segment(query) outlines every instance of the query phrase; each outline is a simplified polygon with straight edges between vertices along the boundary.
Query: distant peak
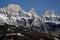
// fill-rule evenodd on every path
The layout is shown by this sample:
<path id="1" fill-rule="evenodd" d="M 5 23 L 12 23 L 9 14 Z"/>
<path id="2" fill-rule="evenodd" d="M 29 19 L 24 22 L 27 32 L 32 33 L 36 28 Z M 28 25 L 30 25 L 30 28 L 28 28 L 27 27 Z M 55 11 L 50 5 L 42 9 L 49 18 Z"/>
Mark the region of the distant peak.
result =
<path id="1" fill-rule="evenodd" d="M 52 10 L 47 10 L 46 12 L 50 13 L 54 13 L 54 11 Z"/>
<path id="2" fill-rule="evenodd" d="M 10 6 L 10 7 L 12 6 L 15 7 L 13 6 L 20 7 L 19 5 L 15 4 L 10 4 L 6 7 Z"/>
<path id="3" fill-rule="evenodd" d="M 48 10 L 44 12 L 43 17 L 51 17 L 49 16 L 53 17 L 56 17 L 58 15 L 52 10 Z"/>
<path id="4" fill-rule="evenodd" d="M 31 8 L 29 11 L 29 13 L 35 16 L 36 17 L 38 17 L 38 15 L 34 8 Z"/>
<path id="5" fill-rule="evenodd" d="M 33 9 L 32 7 L 31 10 L 35 11 L 34 7 Z"/>
<path id="6" fill-rule="evenodd" d="M 49 13 L 50 14 L 55 12 L 52 10 L 48 10 L 46 11 L 45 12 L 45 13 Z"/>
<path id="7" fill-rule="evenodd" d="M 15 4 L 9 4 L 7 7 L 7 11 L 12 12 L 18 12 L 22 9 L 19 5 Z"/>
<path id="8" fill-rule="evenodd" d="M 56 13 L 52 10 L 49 10 L 45 11 L 43 15 L 56 15 Z"/>
<path id="9" fill-rule="evenodd" d="M 28 11 L 31 12 L 36 12 L 34 8 L 32 8 Z"/>

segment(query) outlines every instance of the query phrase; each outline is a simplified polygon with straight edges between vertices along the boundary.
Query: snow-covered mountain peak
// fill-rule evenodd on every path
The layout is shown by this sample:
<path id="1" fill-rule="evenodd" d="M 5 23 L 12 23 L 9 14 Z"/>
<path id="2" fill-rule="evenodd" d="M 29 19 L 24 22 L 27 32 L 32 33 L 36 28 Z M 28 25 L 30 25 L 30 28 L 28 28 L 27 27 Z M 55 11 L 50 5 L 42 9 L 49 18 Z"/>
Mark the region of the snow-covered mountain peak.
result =
<path id="1" fill-rule="evenodd" d="M 56 22 L 56 24 L 59 20 L 60 22 L 59 18 L 60 20 L 60 15 L 56 14 L 57 13 L 52 10 L 48 10 L 47 12 L 46 10 L 42 17 L 43 22 Z"/>
<path id="2" fill-rule="evenodd" d="M 31 8 L 28 13 L 29 13 L 33 16 L 35 17 L 39 17 L 37 13 L 34 8 Z"/>
<path id="3" fill-rule="evenodd" d="M 0 8 L 0 13 L 6 13 L 6 8 L 4 7 L 2 8 Z"/>
<path id="4" fill-rule="evenodd" d="M 52 22 L 56 21 L 60 21 L 60 14 L 59 16 L 52 10 L 44 11 L 46 12 L 42 15 L 44 16 L 39 16 L 35 10 L 36 9 L 32 8 L 27 12 L 22 9 L 19 5 L 14 4 L 10 4 L 6 7 L 0 8 L 0 16 L 1 14 L 0 19 L 4 21 L 7 23 L 12 22 L 13 22 L 13 21 L 17 23 L 16 21 L 18 18 L 19 22 L 23 20 L 25 20 L 26 22 L 33 21 L 31 22 L 36 21 L 36 19 L 39 21 L 45 21 L 46 22 L 47 21 L 49 22 L 52 21 L 50 22 L 54 21 Z M 22 20 L 20 20 L 21 18 Z M 7 20 L 8 21 L 6 21 L 6 20 Z M 38 23 L 38 22 L 37 21 L 37 23 Z"/>
<path id="5" fill-rule="evenodd" d="M 43 17 L 56 17 L 58 15 L 52 10 L 47 10 L 49 11 L 45 11 L 43 15 Z"/>
<path id="6" fill-rule="evenodd" d="M 7 11 L 10 12 L 16 12 L 14 13 L 18 12 L 17 13 L 23 9 L 18 5 L 16 4 L 9 4 L 7 7 Z"/>

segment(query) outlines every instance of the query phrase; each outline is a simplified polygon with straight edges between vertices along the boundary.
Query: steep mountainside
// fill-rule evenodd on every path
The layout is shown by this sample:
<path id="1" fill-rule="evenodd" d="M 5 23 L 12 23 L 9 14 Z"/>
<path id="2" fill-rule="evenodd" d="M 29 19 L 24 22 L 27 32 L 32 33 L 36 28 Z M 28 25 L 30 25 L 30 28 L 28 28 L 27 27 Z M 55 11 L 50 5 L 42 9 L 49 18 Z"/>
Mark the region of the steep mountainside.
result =
<path id="1" fill-rule="evenodd" d="M 50 35 L 50 34 L 56 36 L 60 38 L 60 15 L 59 15 L 52 10 L 45 11 L 43 15 L 41 16 L 38 15 L 34 8 L 33 8 L 27 12 L 22 9 L 19 5 L 14 4 L 10 4 L 6 7 L 0 8 L 0 25 L 4 25 L 5 24 L 10 25 L 14 25 L 19 28 L 21 28 L 18 26 L 24 26 L 24 28 L 25 28 L 38 31 L 39 32 L 44 33 Z M 14 29 L 16 27 L 10 27 Z M 3 30 L 3 29 L 2 28 L 2 30 Z M 26 31 L 27 31 L 27 30 L 26 29 Z"/>

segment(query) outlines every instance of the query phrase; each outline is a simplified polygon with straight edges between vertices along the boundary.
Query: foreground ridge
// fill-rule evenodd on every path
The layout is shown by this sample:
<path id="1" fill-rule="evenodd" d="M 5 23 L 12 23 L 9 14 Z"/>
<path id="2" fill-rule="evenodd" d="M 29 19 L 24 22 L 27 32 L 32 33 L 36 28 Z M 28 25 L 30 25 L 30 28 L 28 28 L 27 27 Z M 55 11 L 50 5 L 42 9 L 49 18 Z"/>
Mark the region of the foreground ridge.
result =
<path id="1" fill-rule="evenodd" d="M 3 28 L 4 30 L 2 30 L 1 34 L 2 33 L 0 37 L 0 40 L 12 40 L 10 39 L 17 40 L 57 40 L 55 39 L 59 40 L 60 38 L 60 37 L 52 35 L 53 34 L 48 34 L 40 32 L 39 31 L 28 28 L 25 28 L 25 26 L 19 26 L 19 29 L 17 26 L 13 25 L 9 25 L 5 24 L 6 25 L 0 25 L 0 27 L 6 27 L 4 28 L 6 29 Z M 3 34 L 4 31 L 6 32 L 4 33 Z M 7 29 L 8 29 L 8 30 L 7 31 Z"/>

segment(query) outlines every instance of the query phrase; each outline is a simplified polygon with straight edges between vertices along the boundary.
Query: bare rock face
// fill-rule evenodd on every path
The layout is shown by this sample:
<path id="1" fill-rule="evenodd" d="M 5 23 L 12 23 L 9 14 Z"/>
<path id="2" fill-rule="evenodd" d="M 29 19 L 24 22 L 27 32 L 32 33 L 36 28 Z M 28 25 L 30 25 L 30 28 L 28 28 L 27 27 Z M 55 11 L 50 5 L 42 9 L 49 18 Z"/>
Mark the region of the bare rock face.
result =
<path id="1" fill-rule="evenodd" d="M 6 8 L 4 7 L 5 8 L 0 8 L 0 13 L 6 13 Z"/>
<path id="2" fill-rule="evenodd" d="M 46 10 L 42 16 L 43 21 L 51 21 L 49 22 L 54 21 L 59 21 L 60 17 L 60 15 L 59 15 L 55 12 L 52 10 L 47 10 L 47 12 Z"/>
<path id="3" fill-rule="evenodd" d="M 1 20 L 6 22 L 2 22 L 5 23 L 12 24 L 13 23 L 17 23 L 16 20 L 19 19 L 20 19 L 24 17 L 26 15 L 27 15 L 19 5 L 15 4 L 10 4 L 6 7 L 0 8 L 0 19 L 3 19 Z M 25 15 L 23 15 L 24 13 Z M 29 16 L 29 15 L 28 14 L 28 16 Z M 8 21 L 6 21 L 6 20 L 7 20 Z M 21 18 L 20 18 L 20 17 L 21 17 Z"/>
<path id="4" fill-rule="evenodd" d="M 0 13 L 4 12 L 3 11 L 2 7 L 1 9 L 0 7 Z"/>
<path id="5" fill-rule="evenodd" d="M 36 19 L 32 22 L 32 25 L 38 27 L 42 24 L 41 21 L 42 20 Z"/>
<path id="6" fill-rule="evenodd" d="M 13 12 L 18 13 L 21 9 L 19 5 L 13 4 L 9 4 L 7 7 L 7 12 Z"/>
<path id="7" fill-rule="evenodd" d="M 23 9 L 18 5 L 16 4 L 10 4 L 6 7 L 0 8 L 0 13 L 4 13 L 2 12 L 6 13 L 7 12 L 10 13 L 8 12 L 13 13 L 17 13 Z"/>
<path id="8" fill-rule="evenodd" d="M 46 12 L 42 15 L 45 17 L 51 17 L 49 16 L 53 17 L 56 17 L 56 13 L 52 10 L 47 10 L 49 11 L 44 11 Z"/>
<path id="9" fill-rule="evenodd" d="M 33 16 L 35 17 L 39 17 L 37 13 L 34 8 L 31 8 L 28 13 L 29 13 Z"/>

